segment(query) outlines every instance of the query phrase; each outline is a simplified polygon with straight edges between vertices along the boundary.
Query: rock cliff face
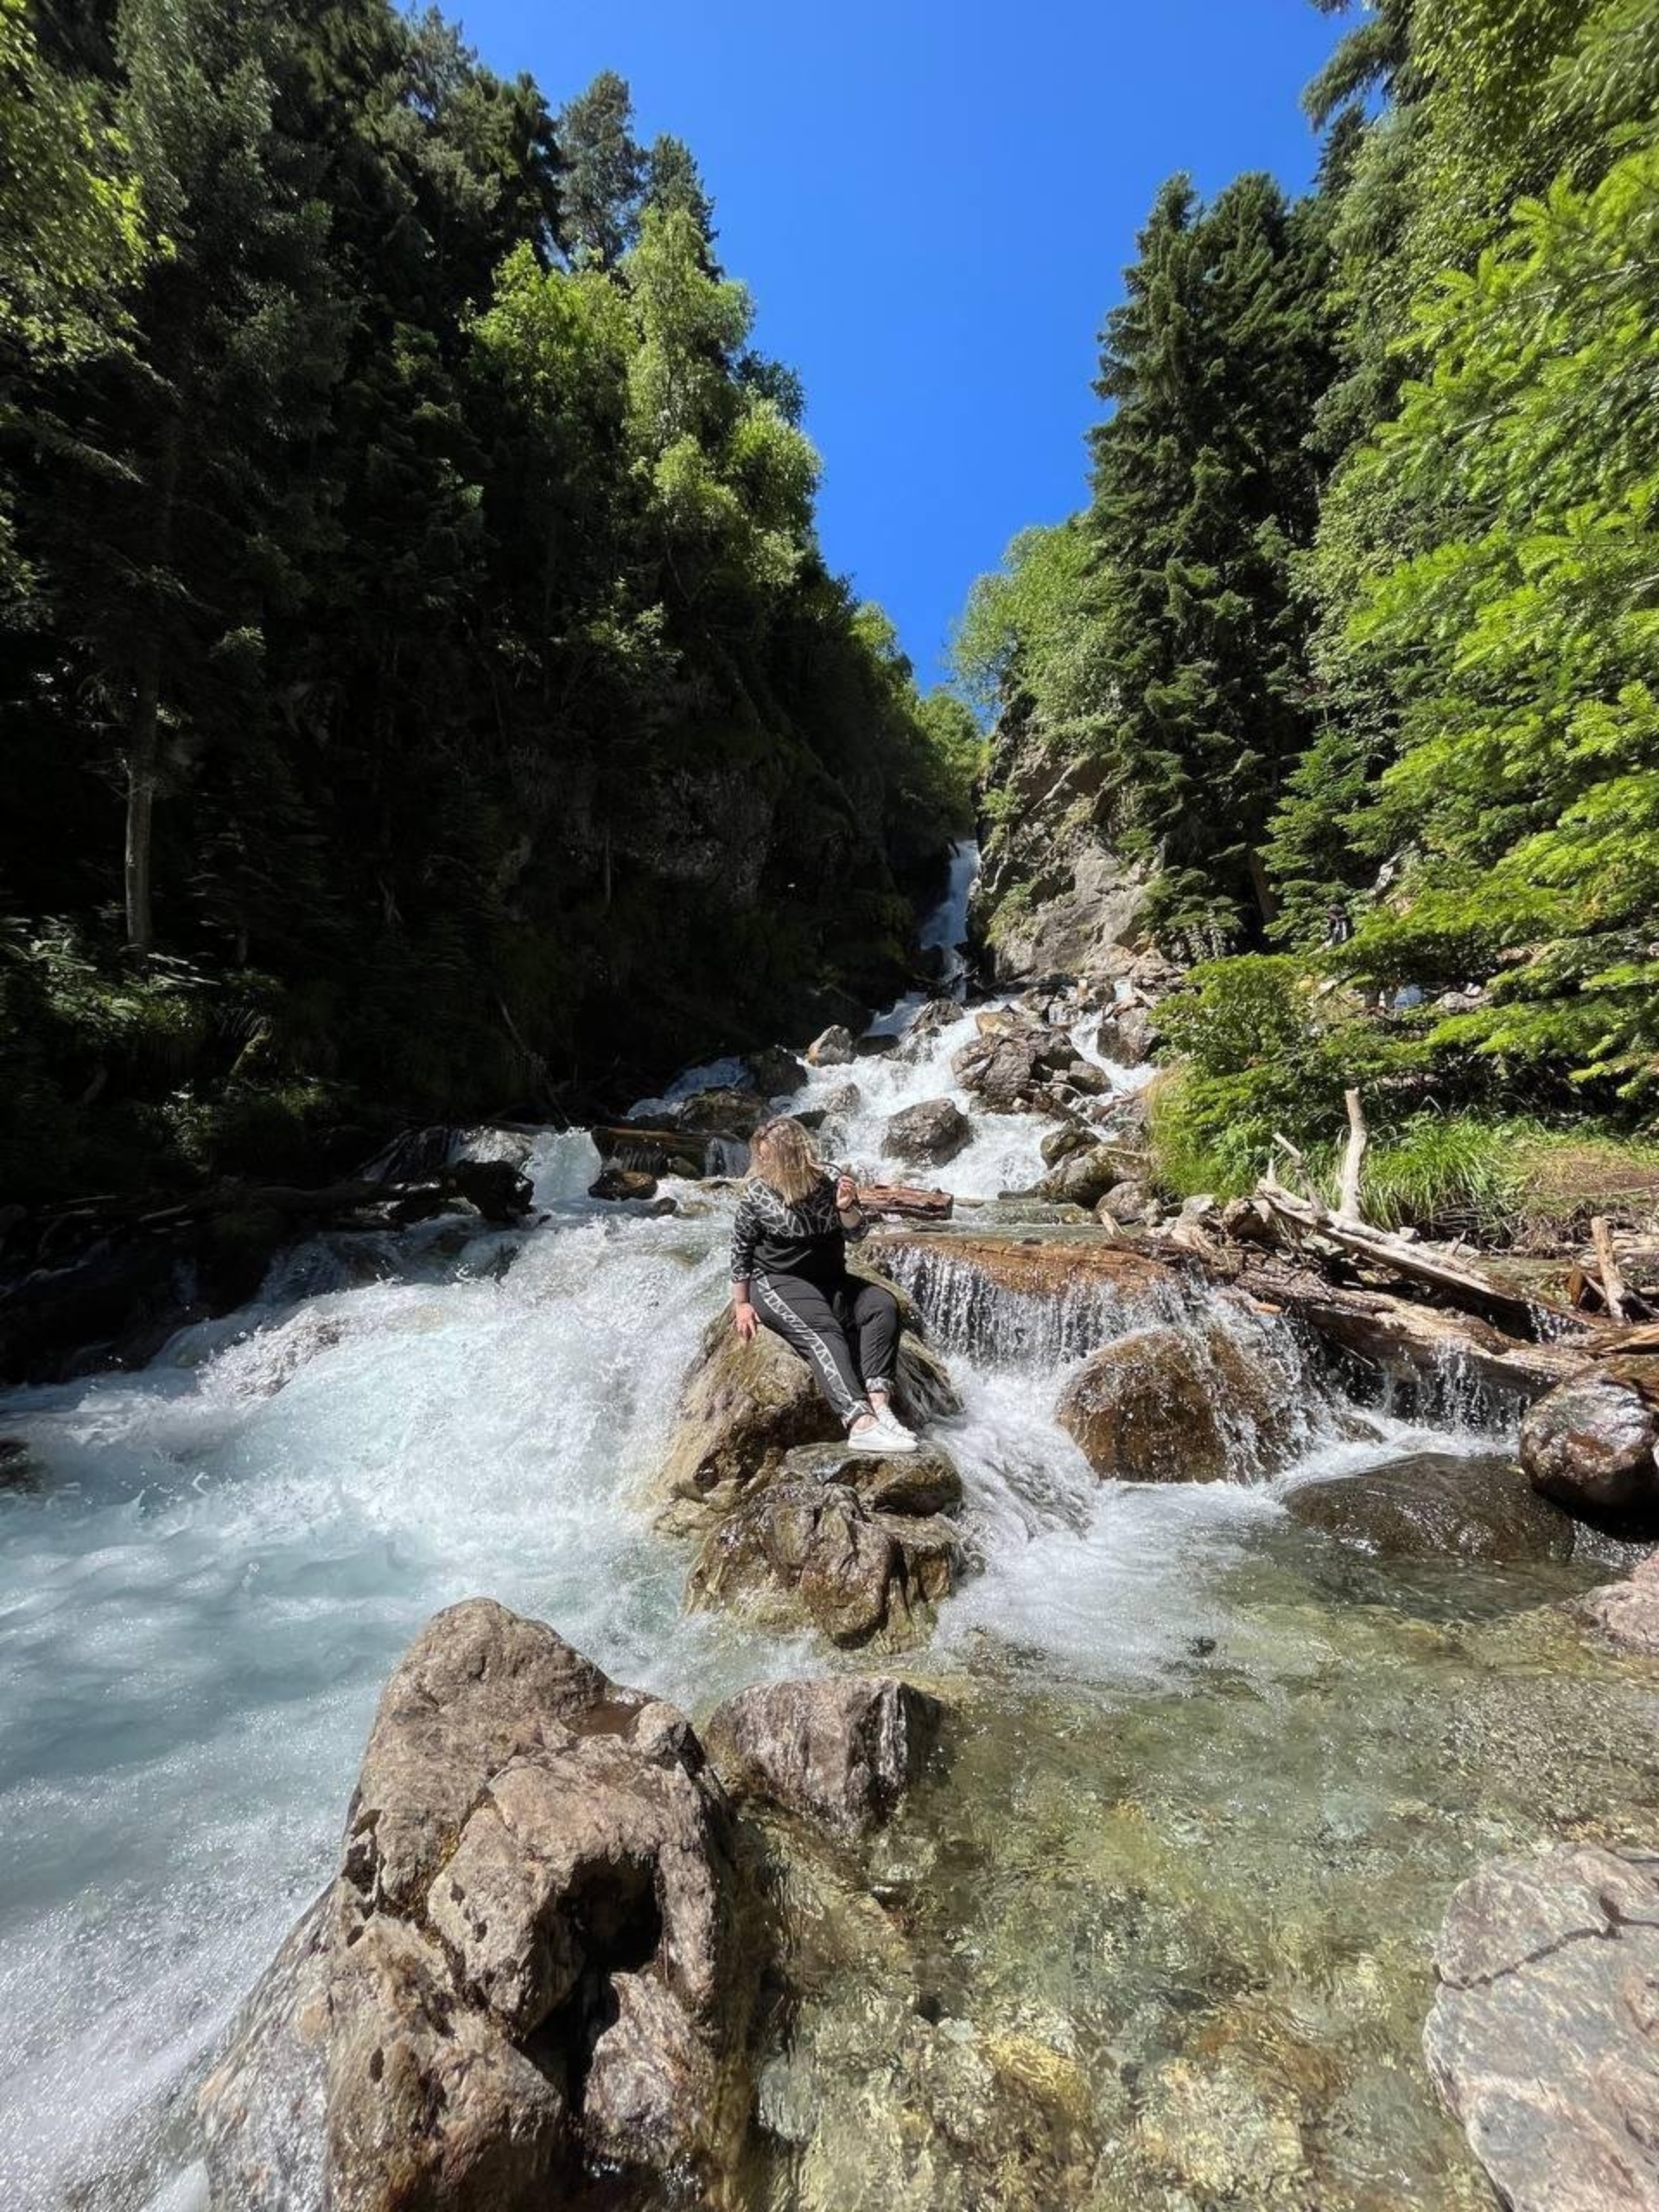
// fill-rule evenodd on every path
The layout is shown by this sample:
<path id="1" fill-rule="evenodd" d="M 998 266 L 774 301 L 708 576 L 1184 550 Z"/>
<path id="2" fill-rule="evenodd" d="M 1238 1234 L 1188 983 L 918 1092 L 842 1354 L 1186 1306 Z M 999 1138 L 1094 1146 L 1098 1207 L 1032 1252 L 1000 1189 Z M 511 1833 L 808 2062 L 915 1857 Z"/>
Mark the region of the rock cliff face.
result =
<path id="1" fill-rule="evenodd" d="M 994 736 L 985 785 L 990 820 L 982 838 L 982 868 L 971 911 L 975 931 L 988 948 L 992 975 L 999 980 L 1052 972 L 1086 974 L 1113 965 L 1113 956 L 1132 938 L 1147 878 L 1119 859 L 1098 828 L 1099 772 L 1090 761 L 1065 760 L 1043 746 L 1016 713 L 1005 718 Z"/>

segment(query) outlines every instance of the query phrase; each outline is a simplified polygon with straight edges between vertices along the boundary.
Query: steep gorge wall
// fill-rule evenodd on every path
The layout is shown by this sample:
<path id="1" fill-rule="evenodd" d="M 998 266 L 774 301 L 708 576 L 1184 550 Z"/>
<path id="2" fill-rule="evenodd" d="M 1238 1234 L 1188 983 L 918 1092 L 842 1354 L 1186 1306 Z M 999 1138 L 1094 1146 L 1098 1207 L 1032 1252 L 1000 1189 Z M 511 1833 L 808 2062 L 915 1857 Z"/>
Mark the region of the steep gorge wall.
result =
<path id="1" fill-rule="evenodd" d="M 995 732 L 981 796 L 982 866 L 971 912 L 975 934 L 986 946 L 992 974 L 998 981 L 1053 971 L 1082 974 L 1111 964 L 1110 954 L 1132 941 L 1147 883 L 1146 873 L 1122 861 L 1098 826 L 1102 770 L 1094 760 L 1067 757 L 1033 732 L 1020 702 L 1005 711 Z"/>

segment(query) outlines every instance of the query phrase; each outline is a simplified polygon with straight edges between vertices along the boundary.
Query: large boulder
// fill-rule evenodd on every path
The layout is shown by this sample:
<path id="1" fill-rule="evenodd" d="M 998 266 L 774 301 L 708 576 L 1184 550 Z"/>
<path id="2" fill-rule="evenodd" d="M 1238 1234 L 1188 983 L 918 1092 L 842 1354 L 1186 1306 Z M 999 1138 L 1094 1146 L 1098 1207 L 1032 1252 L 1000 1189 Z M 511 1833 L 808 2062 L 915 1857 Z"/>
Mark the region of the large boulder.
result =
<path id="1" fill-rule="evenodd" d="M 719 1707 L 702 1730 L 705 1746 L 728 1789 L 740 1796 L 757 1796 L 850 1835 L 884 1821 L 920 1772 L 938 1738 L 944 1709 L 936 1699 L 890 1676 L 777 1681 L 748 1689 Z"/>
<path id="2" fill-rule="evenodd" d="M 782 1046 L 773 1046 L 747 1054 L 745 1063 L 753 1088 L 770 1098 L 796 1092 L 807 1080 L 809 1071 L 804 1059 Z"/>
<path id="3" fill-rule="evenodd" d="M 972 1139 L 972 1123 L 953 1100 L 944 1096 L 919 1102 L 889 1118 L 884 1131 L 883 1150 L 888 1155 L 910 1163 L 941 1165 L 956 1157 Z"/>
<path id="4" fill-rule="evenodd" d="M 785 1453 L 798 1445 L 844 1441 L 841 1424 L 824 1400 L 806 1363 L 774 1333 L 763 1328 L 747 1344 L 738 1337 L 727 1312 L 712 1320 L 682 1387 L 677 1414 L 656 1489 L 662 1503 L 658 1523 L 668 1534 L 700 1534 L 729 1510 L 749 1489 L 775 1473 Z M 913 1424 L 946 1417 L 960 1409 L 959 1398 L 941 1361 L 907 1326 L 900 1337 L 894 1392 L 897 1411 Z"/>
<path id="5" fill-rule="evenodd" d="M 1522 1420 L 1518 1444 L 1521 1463 L 1535 1489 L 1573 1512 L 1598 1516 L 1651 1516 L 1659 1507 L 1659 1466 L 1656 1465 L 1656 1445 L 1659 1443 L 1659 1411 L 1640 1375 L 1611 1363 L 1562 1382 L 1537 1400 Z"/>
<path id="6" fill-rule="evenodd" d="M 981 1032 L 952 1056 L 951 1069 L 957 1080 L 986 1110 L 1006 1113 L 1029 1109 L 1044 1102 L 1047 1084 L 1071 1064 L 1074 1055 L 1065 1034 L 1003 1010 L 990 1017 L 981 1016 Z"/>
<path id="7" fill-rule="evenodd" d="M 1430 2075 L 1505 2203 L 1516 2212 L 1656 2212 L 1659 2206 L 1659 2020 L 1652 1995 L 1659 1982 L 1659 1861 L 1592 1847 L 1559 1847 L 1539 1859 L 1499 1861 L 1483 1868 L 1455 1891 L 1434 1948 L 1440 1982 L 1423 2041 Z"/>
<path id="8" fill-rule="evenodd" d="M 1039 1192 L 1046 1198 L 1092 1209 L 1122 1177 L 1119 1154 L 1109 1145 L 1095 1144 L 1069 1151 L 1038 1185 Z"/>
<path id="9" fill-rule="evenodd" d="M 1291 1367 L 1262 1340 L 1248 1347 L 1221 1325 L 1156 1324 L 1132 1331 L 1091 1355 L 1066 1382 L 1055 1413 L 1098 1476 L 1127 1480 L 1204 1482 L 1269 1473 L 1285 1455 L 1295 1432 L 1294 1379 Z"/>
<path id="10" fill-rule="evenodd" d="M 907 1455 L 894 1455 L 892 1464 L 861 1453 L 861 1486 L 825 1477 L 831 1471 L 814 1455 L 791 1453 L 776 1478 L 754 1490 L 711 1529 L 698 1554 L 688 1583 L 688 1599 L 696 1605 L 719 1605 L 739 1611 L 760 1625 L 791 1629 L 812 1624 L 838 1645 L 905 1649 L 931 1630 L 936 1605 L 952 1588 L 960 1557 L 960 1535 L 953 1522 L 937 1512 L 915 1510 L 920 1501 L 906 1486 L 914 1479 Z"/>
<path id="11" fill-rule="evenodd" d="M 1570 1517 L 1533 1491 L 1507 1456 L 1422 1452 L 1364 1471 L 1299 1483 L 1282 1500 L 1291 1516 L 1363 1549 L 1393 1559 L 1458 1557 L 1498 1565 L 1567 1558 L 1573 1551 L 1574 1528 Z"/>
<path id="12" fill-rule="evenodd" d="M 544 1625 L 476 1599 L 435 1616 L 396 1669 L 381 1699 L 348 1816 L 340 1872 L 274 1961 L 200 2096 L 213 2206 L 288 2212 L 536 2212 L 580 2186 L 584 2171 L 626 2176 L 635 2189 L 712 2182 L 735 2160 L 752 2096 L 744 2059 L 760 1964 L 747 1939 L 749 1904 L 736 1871 L 729 1807 L 687 1721 L 671 1707 L 614 1684 Z"/>
<path id="13" fill-rule="evenodd" d="M 695 1092 L 674 1105 L 665 1116 L 653 1117 L 658 1127 L 665 1123 L 677 1130 L 699 1135 L 721 1135 L 747 1139 L 772 1112 L 768 1096 L 755 1090 L 717 1087 Z"/>
<path id="14" fill-rule="evenodd" d="M 837 1066 L 853 1063 L 858 1056 L 856 1044 L 850 1030 L 841 1025 L 833 1025 L 821 1033 L 806 1049 L 804 1057 L 808 1065 L 813 1067 Z"/>
<path id="15" fill-rule="evenodd" d="M 1114 1062 L 1127 1067 L 1141 1066 L 1149 1057 L 1158 1037 L 1153 1016 L 1147 1007 L 1132 1002 L 1120 1006 L 1103 1014 L 1096 1039 L 1096 1049 Z"/>

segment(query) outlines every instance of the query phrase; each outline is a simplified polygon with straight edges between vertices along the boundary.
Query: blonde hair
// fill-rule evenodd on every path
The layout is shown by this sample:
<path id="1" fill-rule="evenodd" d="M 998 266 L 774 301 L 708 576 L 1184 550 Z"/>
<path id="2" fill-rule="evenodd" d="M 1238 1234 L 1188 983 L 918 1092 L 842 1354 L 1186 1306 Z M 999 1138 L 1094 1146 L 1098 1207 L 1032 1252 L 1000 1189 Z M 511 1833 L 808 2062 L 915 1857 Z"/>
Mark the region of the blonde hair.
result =
<path id="1" fill-rule="evenodd" d="M 760 1124 L 751 1135 L 749 1179 L 765 1180 L 787 1205 L 797 1205 L 814 1189 L 825 1173 L 812 1147 L 809 1135 L 800 1122 L 785 1116 Z"/>

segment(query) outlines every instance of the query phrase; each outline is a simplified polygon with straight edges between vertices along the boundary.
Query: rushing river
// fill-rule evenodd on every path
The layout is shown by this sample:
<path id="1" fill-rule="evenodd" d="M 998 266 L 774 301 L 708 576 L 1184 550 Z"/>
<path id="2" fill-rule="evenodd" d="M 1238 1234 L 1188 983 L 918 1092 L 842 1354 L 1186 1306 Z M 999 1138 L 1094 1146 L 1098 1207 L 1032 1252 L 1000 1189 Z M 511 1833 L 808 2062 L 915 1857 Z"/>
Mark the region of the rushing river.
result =
<path id="1" fill-rule="evenodd" d="M 780 2145 L 769 2201 L 831 2212 L 982 2205 L 1453 2207 L 1491 2202 L 1457 2134 L 1436 2112 L 1415 2050 L 1430 1984 L 1425 1947 L 1449 1887 L 1482 1856 L 1563 1835 L 1651 1840 L 1655 1703 L 1638 1669 L 1591 1658 L 1542 1605 L 1599 1570 L 1389 1569 L 1288 1520 L 1274 1484 L 1136 1488 L 1098 1484 L 1051 1416 L 1064 1367 L 1051 1345 L 964 1347 L 937 1316 L 967 1408 L 943 1438 L 964 1473 L 973 1575 L 911 1671 L 951 1684 L 965 1711 L 954 1764 L 878 1844 L 874 1891 L 906 1933 L 902 1956 L 854 1929 L 847 1963 L 806 2003 L 762 2077 L 762 2113 Z M 640 1501 L 670 1427 L 677 1379 L 723 1294 L 728 1197 L 685 1185 L 675 1218 L 588 1201 L 597 1158 L 584 1135 L 547 1135 L 532 1154 L 540 1223 L 521 1234 L 441 1220 L 397 1236 L 334 1236 L 286 1257 L 250 1309 L 181 1334 L 146 1370 L 15 1393 L 0 1402 L 0 1432 L 28 1442 L 40 1487 L 0 1499 L 0 2204 L 16 2212 L 183 2212 L 200 2201 L 191 2107 L 205 2054 L 295 1916 L 329 1872 L 362 1739 L 381 1681 L 421 1623 L 441 1605 L 480 1592 L 545 1618 L 613 1673 L 700 1710 L 747 1680 L 850 1662 L 682 1610 L 685 1550 L 652 1532 Z M 797 1103 L 823 1104 L 851 1077 L 861 1094 L 837 1134 L 845 1157 L 874 1167 L 889 1113 L 952 1090 L 949 1058 L 972 1029 L 967 1014 L 917 1050 L 815 1075 Z M 988 1117 L 938 1179 L 966 1196 L 1027 1185 L 1039 1172 L 1034 1119 Z M 1457 1433 L 1344 1441 L 1317 1404 L 1308 1416 L 1308 1464 L 1354 1470 L 1416 1444 L 1474 1452 L 1491 1439 Z M 932 941 L 953 947 L 972 864 L 964 854 Z"/>

